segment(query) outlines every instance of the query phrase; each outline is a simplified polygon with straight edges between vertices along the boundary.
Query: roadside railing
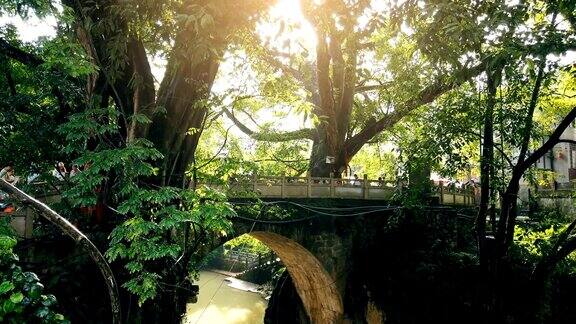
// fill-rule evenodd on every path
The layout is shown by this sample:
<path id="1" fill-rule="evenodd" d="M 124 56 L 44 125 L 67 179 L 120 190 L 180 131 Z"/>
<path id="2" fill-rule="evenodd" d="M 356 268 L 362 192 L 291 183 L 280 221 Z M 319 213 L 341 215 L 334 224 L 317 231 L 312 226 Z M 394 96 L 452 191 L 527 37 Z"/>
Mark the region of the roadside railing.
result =
<path id="1" fill-rule="evenodd" d="M 227 190 L 230 197 L 245 197 L 278 198 L 331 198 L 377 200 L 390 200 L 395 194 L 400 193 L 404 190 L 402 185 L 393 181 L 368 179 L 366 175 L 361 179 L 351 179 L 315 177 L 264 176 L 256 174 L 249 177 L 235 178 L 230 178 L 227 183 Z M 437 184 L 433 183 L 431 196 L 438 198 L 440 204 L 451 205 L 476 205 L 476 195 L 473 187 L 462 188 L 446 186 L 441 182 Z M 209 185 L 218 187 L 218 185 L 199 179 L 196 185 Z"/>

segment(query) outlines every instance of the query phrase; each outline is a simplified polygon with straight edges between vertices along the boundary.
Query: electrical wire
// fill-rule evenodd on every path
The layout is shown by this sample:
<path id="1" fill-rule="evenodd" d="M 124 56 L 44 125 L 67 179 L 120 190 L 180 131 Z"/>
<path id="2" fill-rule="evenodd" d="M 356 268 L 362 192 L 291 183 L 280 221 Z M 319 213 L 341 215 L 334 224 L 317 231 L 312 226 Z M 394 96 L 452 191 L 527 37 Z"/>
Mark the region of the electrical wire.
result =
<path id="1" fill-rule="evenodd" d="M 199 316 L 195 323 L 198 324 L 204 314 L 210 305 L 213 301 L 214 298 L 218 292 L 221 288 L 224 282 L 224 279 L 223 279 L 211 297 L 208 303 Z M 227 272 L 232 272 L 233 269 L 237 261 L 238 260 L 234 260 L 231 266 L 230 265 L 230 270 Z M 247 234 L 249 235 L 253 230 L 255 226 L 256 222 L 254 222 L 250 230 Z"/>
<path id="2" fill-rule="evenodd" d="M 321 210 L 345 210 L 364 209 L 377 208 L 388 207 L 391 205 L 385 205 L 387 206 L 381 205 L 368 206 L 346 207 L 326 207 L 301 204 L 292 201 L 282 200 L 276 201 L 263 201 L 262 204 L 266 205 L 289 204 L 293 205 L 302 206 L 302 205 Z M 254 203 L 244 202 L 231 202 L 231 204 L 238 205 L 254 205 Z"/>
<path id="3" fill-rule="evenodd" d="M 345 215 L 341 214 L 336 214 L 328 213 L 306 208 L 302 208 L 315 213 L 318 215 L 301 218 L 285 220 L 266 220 L 258 219 L 237 215 L 234 217 L 236 218 L 258 223 L 267 224 L 285 224 L 301 222 L 317 218 L 321 216 L 340 217 L 353 217 L 370 214 L 375 212 L 397 210 L 402 209 L 402 207 L 390 207 L 386 208 L 368 211 L 357 213 Z"/>

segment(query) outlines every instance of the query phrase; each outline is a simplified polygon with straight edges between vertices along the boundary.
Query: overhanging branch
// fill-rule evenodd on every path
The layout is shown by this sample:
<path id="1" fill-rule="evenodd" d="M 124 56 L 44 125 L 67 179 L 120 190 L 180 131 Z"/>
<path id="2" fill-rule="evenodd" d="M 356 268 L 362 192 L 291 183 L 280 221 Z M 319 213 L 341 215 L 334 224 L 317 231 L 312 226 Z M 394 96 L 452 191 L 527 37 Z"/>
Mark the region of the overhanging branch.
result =
<path id="1" fill-rule="evenodd" d="M 228 108 L 223 108 L 224 112 L 242 132 L 249 136 L 255 140 L 267 142 L 282 142 L 296 140 L 300 140 L 304 139 L 313 140 L 315 132 L 314 129 L 306 128 L 293 131 L 281 132 L 273 132 L 263 131 L 257 132 L 252 130 L 247 126 L 235 117 L 235 116 Z"/>
<path id="2" fill-rule="evenodd" d="M 36 67 L 44 63 L 44 60 L 33 54 L 24 51 L 12 45 L 4 39 L 0 37 L 0 53 L 23 64 L 34 67 Z"/>
<path id="3" fill-rule="evenodd" d="M 383 118 L 368 125 L 361 131 L 346 141 L 347 155 L 352 156 L 357 153 L 364 144 L 372 138 L 384 130 L 390 128 L 404 117 L 416 109 L 435 100 L 441 95 L 459 86 L 471 78 L 478 75 L 483 72 L 486 64 L 484 61 L 475 66 L 458 71 L 455 75 L 449 77 L 447 76 L 432 84 L 425 88 L 414 97 L 399 105 L 397 110 L 385 115 Z"/>
<path id="4" fill-rule="evenodd" d="M 119 295 L 117 285 L 113 273 L 104 257 L 97 248 L 88 238 L 66 219 L 54 211 L 45 204 L 32 197 L 4 180 L 0 178 L 0 188 L 9 193 L 18 200 L 28 204 L 44 218 L 61 229 L 61 231 L 71 238 L 83 248 L 90 256 L 94 261 L 101 272 L 104 278 L 108 291 L 112 309 L 113 323 L 122 323 Z"/>

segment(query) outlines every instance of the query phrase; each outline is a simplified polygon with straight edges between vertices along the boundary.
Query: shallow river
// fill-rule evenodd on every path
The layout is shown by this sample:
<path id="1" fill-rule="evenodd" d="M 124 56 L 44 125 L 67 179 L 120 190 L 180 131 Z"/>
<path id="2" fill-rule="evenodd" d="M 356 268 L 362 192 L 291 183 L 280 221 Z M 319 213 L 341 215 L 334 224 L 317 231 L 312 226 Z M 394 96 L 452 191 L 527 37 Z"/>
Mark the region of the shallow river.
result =
<path id="1" fill-rule="evenodd" d="M 187 312 L 183 324 L 258 324 L 263 323 L 264 313 L 268 302 L 259 294 L 254 292 L 257 286 L 248 282 L 235 279 L 218 273 L 207 271 L 200 271 L 199 283 L 200 289 L 197 303 L 187 305 Z"/>

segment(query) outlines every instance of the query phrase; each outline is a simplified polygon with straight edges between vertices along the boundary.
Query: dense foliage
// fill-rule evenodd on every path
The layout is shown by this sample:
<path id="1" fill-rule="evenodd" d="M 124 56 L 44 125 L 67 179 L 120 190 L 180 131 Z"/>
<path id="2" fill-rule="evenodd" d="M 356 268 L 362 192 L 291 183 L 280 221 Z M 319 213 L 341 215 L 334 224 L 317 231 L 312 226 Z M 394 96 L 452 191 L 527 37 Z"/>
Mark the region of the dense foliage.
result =
<path id="1" fill-rule="evenodd" d="M 25 271 L 18 265 L 19 257 L 12 251 L 16 244 L 16 239 L 6 222 L 7 218 L 3 218 L 0 231 L 0 278 L 0 321 L 7 323 L 42 322 L 45 323 L 69 323 L 62 314 L 56 313 L 57 302 L 54 295 L 44 293 L 44 286 L 36 274 L 32 272 Z"/>
<path id="2" fill-rule="evenodd" d="M 64 199 L 50 206 L 83 229 L 101 233 L 107 258 L 121 282 L 123 300 L 139 305 L 136 317 L 176 322 L 197 289 L 193 285 L 202 258 L 232 235 L 232 222 L 238 211 L 256 220 L 287 221 L 303 216 L 296 206 L 251 200 L 234 208 L 225 194 L 229 184 L 259 175 L 340 177 L 367 174 L 371 178 L 409 186 L 410 191 L 398 190 L 392 202 L 425 210 L 430 202 L 430 173 L 456 180 L 480 180 L 481 199 L 475 221 L 475 246 L 463 254 L 439 252 L 439 263 L 419 254 L 417 265 L 424 274 L 443 274 L 456 263 L 459 272 L 476 267 L 471 280 L 485 289 L 474 302 L 488 323 L 505 317 L 501 278 L 510 275 L 507 269 L 521 272 L 534 286 L 534 300 L 547 300 L 541 290 L 551 278 L 574 277 L 575 223 L 570 217 L 534 210 L 534 201 L 527 205 L 532 223 L 519 223 L 521 189 L 559 179 L 556 174 L 533 167 L 560 143 L 575 144 L 560 136 L 576 119 L 576 3 L 572 0 L 544 1 L 456 1 L 302 0 L 298 1 L 110 0 L 21 0 L 0 2 L 0 15 L 20 19 L 36 18 L 54 22 L 51 36 L 25 43 L 22 29 L 5 22 L 0 28 L 0 169 L 13 162 L 22 188 L 36 190 L 24 180 L 33 174 Z M 53 311 L 54 297 L 44 294 L 36 276 L 19 268 L 12 250 L 17 242 L 7 234 L 0 236 L 1 257 L 0 312 L 4 321 L 24 321 L 35 316 L 53 322 L 66 321 Z M 225 245 L 264 254 L 270 249 L 249 237 L 241 237 Z M 79 166 L 78 174 L 60 179 L 50 174 L 58 161 Z M 543 307 L 541 318 L 550 312 Z"/>

